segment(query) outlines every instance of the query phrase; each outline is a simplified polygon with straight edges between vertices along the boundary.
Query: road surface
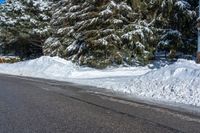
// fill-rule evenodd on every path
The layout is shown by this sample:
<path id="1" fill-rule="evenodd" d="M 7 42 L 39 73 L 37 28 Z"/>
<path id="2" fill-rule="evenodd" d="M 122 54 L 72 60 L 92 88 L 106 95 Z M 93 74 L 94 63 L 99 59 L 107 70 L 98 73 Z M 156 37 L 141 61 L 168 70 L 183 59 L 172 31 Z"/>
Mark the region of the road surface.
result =
<path id="1" fill-rule="evenodd" d="M 180 133 L 184 132 L 187 133 L 200 133 L 200 120 L 199 116 L 192 115 L 154 106 L 121 99 L 119 98 L 103 95 L 103 93 L 95 93 L 91 87 L 80 86 L 70 83 L 39 79 L 16 77 L 17 76 L 0 75 L 0 133 Z"/>

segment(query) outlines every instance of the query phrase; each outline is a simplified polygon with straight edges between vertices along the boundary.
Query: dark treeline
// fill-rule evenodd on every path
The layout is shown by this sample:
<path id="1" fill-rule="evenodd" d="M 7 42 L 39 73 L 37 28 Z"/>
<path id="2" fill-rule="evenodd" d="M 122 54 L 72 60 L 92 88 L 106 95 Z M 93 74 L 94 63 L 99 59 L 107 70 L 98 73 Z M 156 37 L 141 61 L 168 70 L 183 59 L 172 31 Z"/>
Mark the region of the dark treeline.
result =
<path id="1" fill-rule="evenodd" d="M 109 65 L 129 64 L 130 65 L 145 64 L 156 58 L 157 53 L 165 53 L 167 58 L 175 58 L 184 55 L 195 55 L 196 51 L 197 39 L 196 21 L 198 14 L 198 0 L 92 0 L 71 0 L 49 1 L 45 1 L 41 3 L 34 1 L 13 0 L 4 5 L 0 6 L 0 41 L 2 48 L 6 48 L 6 46 L 12 49 L 12 45 L 17 45 L 22 44 L 19 46 L 29 45 L 32 49 L 37 49 L 36 52 L 32 52 L 33 56 L 37 57 L 37 51 L 41 56 L 41 49 L 43 54 L 53 56 L 59 56 L 73 61 L 81 65 L 86 65 L 92 67 L 103 68 Z"/>

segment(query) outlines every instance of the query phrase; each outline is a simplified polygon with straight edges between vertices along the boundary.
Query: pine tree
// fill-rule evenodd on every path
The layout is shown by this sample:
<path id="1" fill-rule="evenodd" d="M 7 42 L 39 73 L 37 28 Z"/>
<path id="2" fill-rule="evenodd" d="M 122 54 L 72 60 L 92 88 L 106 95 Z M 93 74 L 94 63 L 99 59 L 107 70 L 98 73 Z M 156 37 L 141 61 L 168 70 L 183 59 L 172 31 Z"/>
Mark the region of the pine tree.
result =
<path id="1" fill-rule="evenodd" d="M 2 45 L 4 48 L 11 44 L 15 45 L 24 43 L 24 45 L 29 44 L 36 45 L 42 47 L 43 44 L 45 40 L 49 34 L 49 28 L 48 23 L 50 20 L 50 16 L 49 11 L 50 9 L 49 2 L 46 2 L 38 0 L 26 0 L 28 1 L 20 0 L 12 0 L 1 6 L 0 7 L 0 41 Z M 16 47 L 18 46 L 13 46 Z"/>
<path id="2" fill-rule="evenodd" d="M 58 56 L 71 60 L 81 65 L 85 65 L 99 68 L 103 68 L 109 65 L 117 65 L 122 64 L 135 65 L 148 63 L 150 60 L 155 58 L 155 51 L 164 51 L 168 52 L 170 57 L 174 58 L 177 54 L 176 53 L 181 52 L 185 54 L 195 54 L 196 52 L 197 41 L 196 36 L 196 23 L 198 2 L 195 0 L 116 0 L 62 0 L 60 1 L 52 0 L 53 5 L 48 5 L 52 2 L 42 0 L 30 0 L 26 1 L 20 0 L 15 0 L 0 7 L 0 32 L 0 43 L 9 44 L 14 41 L 19 40 L 24 40 L 31 41 L 33 43 L 39 42 L 39 45 L 42 46 L 45 55 Z"/>
<path id="3" fill-rule="evenodd" d="M 142 63 L 152 57 L 152 54 L 148 51 L 153 51 L 153 48 L 151 44 L 154 41 L 153 36 L 153 29 L 151 29 L 145 21 L 139 21 L 139 15 L 134 12 L 132 7 L 125 2 L 127 1 L 116 1 L 105 0 L 99 1 L 100 0 L 93 1 L 85 0 L 69 1 L 71 0 L 59 2 L 53 6 L 55 10 L 51 22 L 51 26 L 54 31 L 53 35 L 47 39 L 44 46 L 44 50 L 45 54 L 54 56 L 57 55 L 62 57 L 66 57 L 82 65 L 88 65 L 93 67 L 97 67 L 101 68 L 113 64 L 120 64 L 127 63 L 129 64 Z"/>

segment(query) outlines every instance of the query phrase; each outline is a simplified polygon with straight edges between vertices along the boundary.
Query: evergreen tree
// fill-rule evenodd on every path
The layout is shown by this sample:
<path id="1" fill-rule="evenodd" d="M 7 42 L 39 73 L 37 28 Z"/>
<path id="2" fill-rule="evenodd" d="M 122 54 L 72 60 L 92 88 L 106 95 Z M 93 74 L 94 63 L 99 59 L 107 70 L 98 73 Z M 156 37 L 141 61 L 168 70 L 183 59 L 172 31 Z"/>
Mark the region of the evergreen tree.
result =
<path id="1" fill-rule="evenodd" d="M 0 7 L 0 41 L 2 45 L 4 48 L 9 45 L 11 44 L 15 45 L 24 43 L 24 45 L 29 44 L 36 45 L 42 47 L 43 44 L 45 40 L 49 34 L 49 26 L 48 24 L 50 20 L 50 15 L 49 11 L 51 7 L 49 2 L 46 2 L 38 0 L 14 0 L 10 1 L 6 1 L 8 2 Z M 18 46 L 13 46 L 16 47 Z"/>
<path id="2" fill-rule="evenodd" d="M 14 41 L 19 40 L 23 40 L 43 46 L 44 55 L 56 56 L 55 55 L 74 61 L 81 65 L 85 65 L 99 68 L 103 68 L 109 65 L 129 64 L 130 65 L 145 64 L 149 62 L 149 60 L 154 59 L 156 51 L 167 51 L 170 57 L 174 58 L 177 52 L 181 52 L 185 54 L 196 54 L 197 39 L 196 24 L 198 2 L 195 0 L 58 0 L 52 0 L 52 2 L 41 0 L 30 0 L 26 1 L 20 0 L 14 0 L 0 7 L 0 42 L 4 44 L 10 44 Z"/>

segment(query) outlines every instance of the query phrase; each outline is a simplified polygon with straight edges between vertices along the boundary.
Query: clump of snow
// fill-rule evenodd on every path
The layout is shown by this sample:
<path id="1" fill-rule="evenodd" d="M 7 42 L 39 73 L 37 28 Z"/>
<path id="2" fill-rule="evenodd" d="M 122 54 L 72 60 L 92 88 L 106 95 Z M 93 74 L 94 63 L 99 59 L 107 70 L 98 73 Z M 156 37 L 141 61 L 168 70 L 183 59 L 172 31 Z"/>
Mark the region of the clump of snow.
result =
<path id="1" fill-rule="evenodd" d="M 34 60 L 26 61 L 13 64 L 1 64 L 0 67 L 0 71 L 1 73 L 17 75 L 35 77 L 46 78 L 57 79 L 55 78 L 63 79 L 67 77 L 71 72 L 75 70 L 76 66 L 71 62 L 68 62 L 63 59 L 56 57 L 51 58 L 51 57 L 44 56 L 44 57 L 39 58 Z"/>
<path id="2" fill-rule="evenodd" d="M 81 84 L 94 86 L 98 87 L 102 87 L 114 91 L 126 93 L 126 94 L 139 97 L 141 98 L 155 100 L 168 102 L 186 104 L 197 106 L 200 106 L 200 66 L 193 61 L 183 60 L 178 60 L 176 63 L 159 68 L 153 69 L 146 67 L 130 67 L 108 68 L 103 70 L 99 70 L 91 68 L 78 66 L 70 61 L 67 61 L 58 57 L 49 57 L 46 56 L 33 60 L 11 64 L 0 64 L 0 73 L 27 76 L 45 78 L 55 79 L 56 80 L 69 81 Z"/>
<path id="3" fill-rule="evenodd" d="M 139 76 L 135 76 L 124 78 L 119 78 L 114 80 L 112 79 L 105 79 L 101 81 L 96 80 L 98 84 L 95 84 L 99 87 L 102 87 L 112 89 L 115 91 L 118 91 L 133 95 L 138 96 L 142 98 L 146 98 L 155 100 L 159 100 L 167 102 L 173 102 L 187 104 L 196 106 L 200 106 L 200 65 L 197 65 L 194 61 L 180 60 L 176 63 L 162 68 L 161 69 L 153 70 Z"/>
<path id="4" fill-rule="evenodd" d="M 91 68 L 78 66 L 70 61 L 57 57 L 54 57 L 44 56 L 37 59 L 32 60 L 28 61 L 20 62 L 12 64 L 0 64 L 0 73 L 15 75 L 28 76 L 33 77 L 48 78 L 60 80 L 68 80 L 72 78 L 75 79 L 92 79 L 97 78 L 116 77 L 127 76 L 136 75 L 140 75 L 149 71 L 148 67 L 141 67 L 141 69 L 134 67 L 128 68 L 130 67 L 124 68 L 110 68 L 103 70 L 99 70 Z"/>

